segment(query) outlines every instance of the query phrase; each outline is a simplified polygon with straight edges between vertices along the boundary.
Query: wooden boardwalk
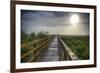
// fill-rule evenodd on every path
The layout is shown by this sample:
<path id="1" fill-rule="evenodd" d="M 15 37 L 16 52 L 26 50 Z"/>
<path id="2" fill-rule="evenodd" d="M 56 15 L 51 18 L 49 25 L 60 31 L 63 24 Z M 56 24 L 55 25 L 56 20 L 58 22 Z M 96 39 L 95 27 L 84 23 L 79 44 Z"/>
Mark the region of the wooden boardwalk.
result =
<path id="1" fill-rule="evenodd" d="M 73 60 L 78 60 L 79 59 L 71 50 L 67 45 L 60 37 L 61 36 L 53 36 L 51 37 L 52 36 L 48 37 L 34 41 L 35 42 L 29 42 L 22 45 L 22 48 L 27 47 L 25 48 L 29 47 L 27 48 L 33 48 L 31 49 L 26 49 L 26 52 L 23 48 L 22 50 L 24 50 L 23 53 L 22 55 L 21 53 L 21 61 L 24 62 L 43 62 L 54 61 L 58 61 Z"/>
<path id="2" fill-rule="evenodd" d="M 37 62 L 42 62 L 55 61 L 59 61 L 59 54 L 58 45 L 58 41 L 57 36 L 55 36 L 49 45 L 47 49 L 43 50 L 39 55 L 37 59 Z"/>

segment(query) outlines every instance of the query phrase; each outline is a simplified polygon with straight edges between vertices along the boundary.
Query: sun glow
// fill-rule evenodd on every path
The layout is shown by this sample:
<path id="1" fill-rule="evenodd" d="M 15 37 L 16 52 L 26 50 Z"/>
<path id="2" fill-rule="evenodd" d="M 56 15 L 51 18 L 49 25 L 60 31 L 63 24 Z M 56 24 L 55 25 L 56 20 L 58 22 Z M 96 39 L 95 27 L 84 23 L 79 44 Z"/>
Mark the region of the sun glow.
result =
<path id="1" fill-rule="evenodd" d="M 70 19 L 71 24 L 75 24 L 79 23 L 79 16 L 75 14 L 71 16 Z"/>

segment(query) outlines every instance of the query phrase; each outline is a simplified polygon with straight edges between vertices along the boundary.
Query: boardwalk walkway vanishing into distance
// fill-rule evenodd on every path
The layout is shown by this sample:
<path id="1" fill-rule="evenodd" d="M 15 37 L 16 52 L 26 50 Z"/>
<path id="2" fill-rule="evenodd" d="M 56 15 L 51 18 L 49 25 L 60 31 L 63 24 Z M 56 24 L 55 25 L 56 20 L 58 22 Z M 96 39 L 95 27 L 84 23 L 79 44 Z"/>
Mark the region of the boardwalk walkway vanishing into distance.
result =
<path id="1" fill-rule="evenodd" d="M 73 60 L 78 60 L 79 59 L 70 49 L 60 37 L 61 36 L 59 36 L 55 35 L 57 36 L 51 36 L 41 39 L 37 39 L 39 40 L 32 41 L 25 43 L 21 44 L 21 62 L 43 62 L 58 61 Z"/>
<path id="2" fill-rule="evenodd" d="M 52 40 L 47 49 L 43 50 L 44 51 L 40 53 L 38 61 L 42 62 L 53 61 L 59 61 L 59 55 L 58 42 L 57 36 L 55 36 Z"/>

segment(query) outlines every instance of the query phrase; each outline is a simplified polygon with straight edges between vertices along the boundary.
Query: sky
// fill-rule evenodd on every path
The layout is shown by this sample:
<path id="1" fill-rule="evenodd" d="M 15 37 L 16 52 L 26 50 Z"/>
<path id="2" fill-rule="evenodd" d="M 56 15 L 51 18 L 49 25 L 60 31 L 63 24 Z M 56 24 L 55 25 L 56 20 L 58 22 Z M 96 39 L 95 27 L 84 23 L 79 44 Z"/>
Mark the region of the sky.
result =
<path id="1" fill-rule="evenodd" d="M 56 34 L 71 35 L 89 35 L 89 13 L 85 13 L 71 12 L 66 12 L 50 11 L 44 11 L 28 10 L 21 10 L 21 30 L 27 33 L 28 34 L 32 33 L 33 32 L 37 32 L 35 33 L 42 32 L 48 32 L 50 34 Z M 76 18 L 75 16 L 76 14 Z M 75 22 L 76 21 L 78 22 Z M 74 22 L 76 23 L 73 23 Z"/>

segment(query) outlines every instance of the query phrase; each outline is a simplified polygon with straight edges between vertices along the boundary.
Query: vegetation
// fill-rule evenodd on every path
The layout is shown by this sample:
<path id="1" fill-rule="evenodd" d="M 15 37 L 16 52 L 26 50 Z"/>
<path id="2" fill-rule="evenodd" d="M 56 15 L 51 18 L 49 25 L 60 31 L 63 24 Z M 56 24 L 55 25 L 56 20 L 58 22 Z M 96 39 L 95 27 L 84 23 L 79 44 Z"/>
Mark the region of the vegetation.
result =
<path id="1" fill-rule="evenodd" d="M 72 51 L 78 56 L 80 60 L 84 60 L 89 59 L 89 36 L 62 36 L 63 41 L 67 44 Z"/>
<path id="2" fill-rule="evenodd" d="M 34 40 L 43 38 L 47 36 L 48 36 L 48 32 L 38 32 L 37 34 L 34 32 L 33 32 L 30 34 L 28 34 L 23 31 L 21 31 L 21 43 L 22 43 Z"/>

